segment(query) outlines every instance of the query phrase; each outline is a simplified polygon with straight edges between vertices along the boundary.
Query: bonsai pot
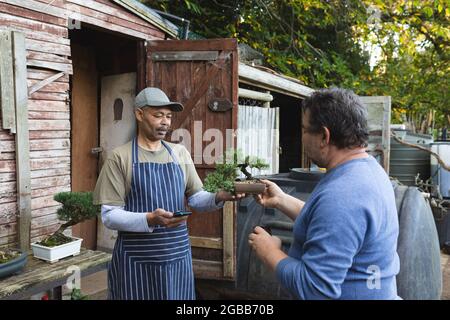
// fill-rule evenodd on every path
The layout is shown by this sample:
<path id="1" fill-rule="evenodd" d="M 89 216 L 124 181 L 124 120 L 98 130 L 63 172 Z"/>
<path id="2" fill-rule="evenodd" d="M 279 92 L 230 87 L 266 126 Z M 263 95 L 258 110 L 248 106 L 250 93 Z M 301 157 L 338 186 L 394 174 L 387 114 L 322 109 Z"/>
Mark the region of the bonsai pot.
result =
<path id="1" fill-rule="evenodd" d="M 245 180 L 243 181 L 235 181 L 234 184 L 235 193 L 259 194 L 263 193 L 265 189 L 266 185 L 264 183 L 255 181 L 256 180 Z"/>
<path id="2" fill-rule="evenodd" d="M 13 250 L 16 251 L 20 253 L 20 255 L 15 258 L 8 261 L 4 263 L 0 263 L 0 278 L 2 278 L 21 272 L 27 262 L 27 253 L 17 249 Z"/>
<path id="3" fill-rule="evenodd" d="M 53 263 L 58 261 L 63 258 L 70 256 L 75 256 L 80 253 L 81 245 L 83 239 L 74 237 L 72 237 L 73 241 L 56 246 L 52 247 L 43 246 L 37 243 L 30 244 L 32 248 L 34 257 Z"/>

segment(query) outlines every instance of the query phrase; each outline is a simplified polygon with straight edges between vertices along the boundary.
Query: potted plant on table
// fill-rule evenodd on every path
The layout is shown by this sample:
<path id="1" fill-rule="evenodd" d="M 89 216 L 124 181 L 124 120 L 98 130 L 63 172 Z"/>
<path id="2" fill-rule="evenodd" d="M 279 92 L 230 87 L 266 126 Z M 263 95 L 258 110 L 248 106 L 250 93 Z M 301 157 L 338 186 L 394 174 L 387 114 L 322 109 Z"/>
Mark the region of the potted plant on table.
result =
<path id="1" fill-rule="evenodd" d="M 62 224 L 58 230 L 41 241 L 31 245 L 35 257 L 52 263 L 58 261 L 62 258 L 69 256 L 74 256 L 80 253 L 82 239 L 65 235 L 64 231 L 68 228 L 86 220 L 96 217 L 100 210 L 100 206 L 93 204 L 93 197 L 91 192 L 62 192 L 54 195 L 54 200 L 62 204 L 62 207 L 57 210 L 58 219 L 66 222 Z"/>
<path id="2" fill-rule="evenodd" d="M 13 274 L 19 273 L 23 269 L 26 264 L 27 260 L 27 253 L 17 249 L 0 249 L 0 278 L 3 278 Z"/>
<path id="3" fill-rule="evenodd" d="M 254 178 L 247 169 L 256 168 L 260 170 L 269 167 L 262 159 L 252 156 L 243 156 L 237 151 L 232 151 L 225 154 L 222 162 L 216 163 L 215 171 L 207 175 L 204 182 L 204 188 L 206 191 L 214 193 L 223 190 L 233 193 L 259 194 L 264 192 L 265 186 L 258 178 Z M 243 179 L 239 179 L 239 170 L 246 177 Z"/>

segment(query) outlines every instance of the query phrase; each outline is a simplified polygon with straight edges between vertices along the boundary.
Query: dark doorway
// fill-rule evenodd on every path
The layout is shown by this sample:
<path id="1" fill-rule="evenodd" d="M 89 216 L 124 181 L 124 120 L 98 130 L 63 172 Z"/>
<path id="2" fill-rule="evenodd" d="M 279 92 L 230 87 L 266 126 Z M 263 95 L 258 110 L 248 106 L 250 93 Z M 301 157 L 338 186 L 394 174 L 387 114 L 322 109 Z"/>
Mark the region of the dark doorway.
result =
<path id="1" fill-rule="evenodd" d="M 138 41 L 105 30 L 82 24 L 81 29 L 75 29 L 70 31 L 69 35 L 71 42 L 73 73 L 70 79 L 71 96 L 71 173 L 72 191 L 93 191 L 97 180 L 98 172 L 98 160 L 99 154 L 94 151 L 99 146 L 101 79 L 105 76 L 137 71 L 137 55 Z M 83 246 L 89 249 L 96 249 L 97 243 L 97 221 L 94 219 L 77 225 L 72 228 L 73 235 L 84 239 Z"/>
<path id="2" fill-rule="evenodd" d="M 285 95 L 275 92 L 271 92 L 274 98 L 275 99 L 271 102 L 271 106 L 280 108 L 280 117 L 279 140 L 280 145 L 279 168 L 279 173 L 289 172 L 289 168 L 297 168 L 302 167 L 302 153 L 301 130 L 301 99 Z"/>

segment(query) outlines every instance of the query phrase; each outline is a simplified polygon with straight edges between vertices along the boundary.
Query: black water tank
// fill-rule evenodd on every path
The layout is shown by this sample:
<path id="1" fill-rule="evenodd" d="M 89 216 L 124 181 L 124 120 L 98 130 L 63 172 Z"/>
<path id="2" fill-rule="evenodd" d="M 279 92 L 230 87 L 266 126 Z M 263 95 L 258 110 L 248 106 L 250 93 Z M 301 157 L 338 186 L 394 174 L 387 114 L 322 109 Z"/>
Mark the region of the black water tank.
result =
<path id="1" fill-rule="evenodd" d="M 400 258 L 401 268 L 397 278 L 398 294 L 404 299 L 439 299 L 441 294 L 442 280 L 440 268 L 440 254 L 438 238 L 431 209 L 419 191 L 414 187 L 400 186 L 393 182 L 396 199 L 400 227 L 397 252 Z M 278 283 L 273 273 L 262 264 L 248 245 L 248 236 L 255 226 L 270 226 L 272 234 L 281 238 L 285 253 L 289 249 L 293 236 L 292 232 L 293 222 L 278 210 L 272 209 L 265 209 L 257 204 L 250 196 L 239 202 L 237 217 L 237 270 L 236 281 L 232 282 L 196 279 L 199 298 L 211 299 L 289 299 L 290 295 Z M 284 192 L 300 199 L 306 202 L 317 183 L 317 179 L 311 178 L 304 180 L 295 179 L 301 177 L 296 172 L 289 174 L 285 173 L 266 177 L 279 185 Z"/>

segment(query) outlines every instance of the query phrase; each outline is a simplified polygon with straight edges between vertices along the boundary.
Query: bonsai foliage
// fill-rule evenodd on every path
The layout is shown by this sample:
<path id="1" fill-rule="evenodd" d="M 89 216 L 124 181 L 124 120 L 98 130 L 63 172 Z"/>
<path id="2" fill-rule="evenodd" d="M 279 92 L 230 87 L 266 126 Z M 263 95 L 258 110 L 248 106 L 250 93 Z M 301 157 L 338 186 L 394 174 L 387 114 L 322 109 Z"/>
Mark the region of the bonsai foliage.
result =
<path id="1" fill-rule="evenodd" d="M 220 190 L 224 190 L 233 193 L 234 191 L 234 183 L 237 179 L 239 175 L 239 171 L 243 173 L 247 180 L 256 180 L 247 169 L 250 168 L 256 168 L 260 170 L 269 167 L 262 159 L 252 156 L 243 156 L 241 151 L 230 150 L 223 155 L 223 161 L 216 163 L 215 171 L 207 175 L 204 182 L 204 189 L 209 192 L 217 192 Z"/>
<path id="2" fill-rule="evenodd" d="M 16 258 L 20 255 L 20 252 L 14 250 L 8 249 L 4 250 L 0 250 L 0 264 L 8 262 Z"/>
<path id="3" fill-rule="evenodd" d="M 65 221 L 55 233 L 43 240 L 40 244 L 50 247 L 73 241 L 72 239 L 64 235 L 63 233 L 67 228 L 89 219 L 96 217 L 100 210 L 100 206 L 96 205 L 93 205 L 93 197 L 92 192 L 61 192 L 54 195 L 54 200 L 62 204 L 62 207 L 57 210 L 57 215 L 59 220 Z"/>

